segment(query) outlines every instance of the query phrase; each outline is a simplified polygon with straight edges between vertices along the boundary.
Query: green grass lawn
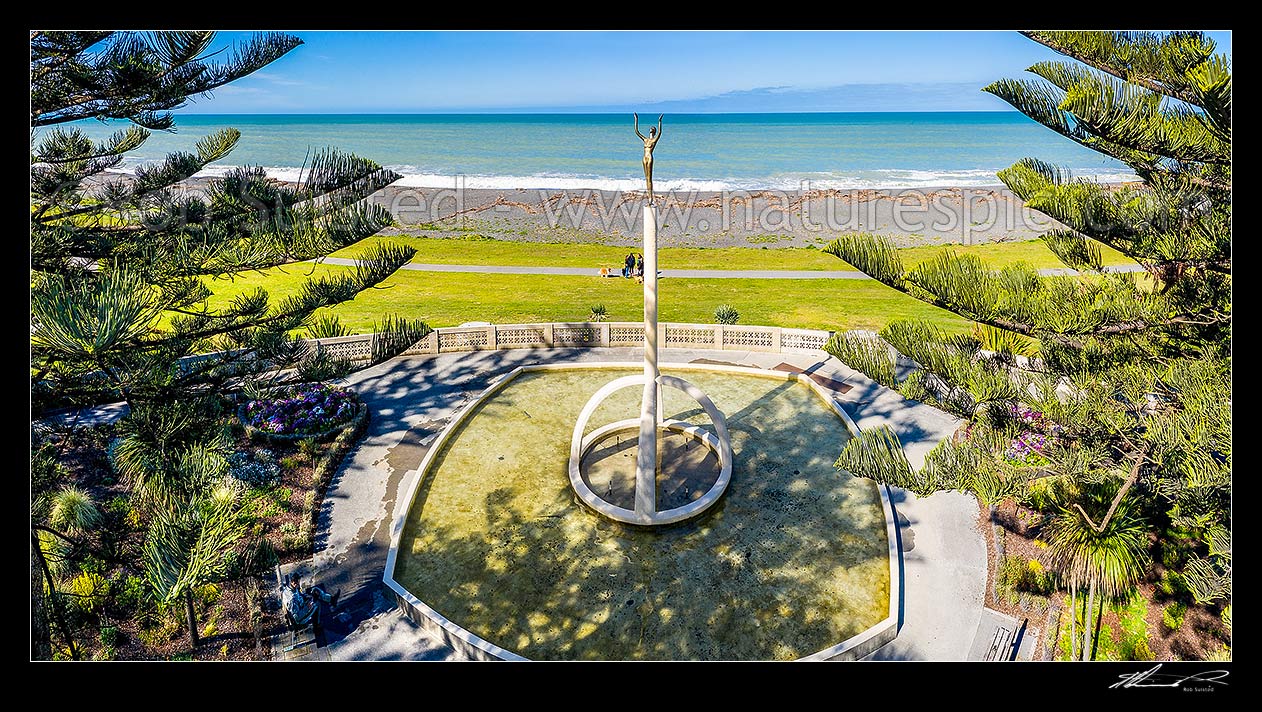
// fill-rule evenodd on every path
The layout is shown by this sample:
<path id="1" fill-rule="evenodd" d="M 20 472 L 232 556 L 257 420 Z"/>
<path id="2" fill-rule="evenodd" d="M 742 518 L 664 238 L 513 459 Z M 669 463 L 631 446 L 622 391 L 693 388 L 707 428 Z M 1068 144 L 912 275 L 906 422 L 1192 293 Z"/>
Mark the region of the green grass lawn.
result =
<path id="1" fill-rule="evenodd" d="M 593 276 L 507 275 L 398 271 L 379 287 L 363 292 L 354 300 L 332 309 L 344 325 L 358 333 L 370 332 L 374 322 L 392 313 L 423 320 L 433 327 L 453 326 L 468 321 L 511 323 L 585 320 L 592 305 L 605 304 L 611 321 L 642 321 L 642 290 L 634 281 Z M 659 281 L 661 321 L 712 323 L 715 307 L 727 303 L 740 311 L 740 323 L 819 329 L 878 329 L 895 318 L 921 318 L 955 331 L 968 329 L 969 322 L 870 280 L 670 279 Z M 241 292 L 262 285 L 275 299 L 295 292 L 312 272 L 313 265 L 298 265 L 207 283 L 215 294 L 210 305 L 217 308 Z M 348 268 L 332 265 L 314 266 L 314 275 Z"/>
<path id="2" fill-rule="evenodd" d="M 395 242 L 412 246 L 418 251 L 413 262 L 439 264 L 584 267 L 595 269 L 604 266 L 619 268 L 630 248 L 578 243 L 536 243 L 505 241 L 482 238 L 434 238 L 422 236 L 374 236 L 337 252 L 332 256 L 354 258 L 375 241 Z M 659 248 L 659 264 L 662 269 L 783 270 L 846 270 L 854 268 L 839 259 L 812 248 L 765 248 L 747 247 L 715 248 L 671 248 Z M 1040 240 L 1032 241 L 963 246 L 934 246 L 907 248 L 900 251 L 905 264 L 909 266 L 931 258 L 947 249 L 976 255 L 995 268 L 1023 261 L 1037 268 L 1064 267 Z M 1105 264 L 1130 264 L 1131 260 L 1116 251 L 1101 245 Z"/>

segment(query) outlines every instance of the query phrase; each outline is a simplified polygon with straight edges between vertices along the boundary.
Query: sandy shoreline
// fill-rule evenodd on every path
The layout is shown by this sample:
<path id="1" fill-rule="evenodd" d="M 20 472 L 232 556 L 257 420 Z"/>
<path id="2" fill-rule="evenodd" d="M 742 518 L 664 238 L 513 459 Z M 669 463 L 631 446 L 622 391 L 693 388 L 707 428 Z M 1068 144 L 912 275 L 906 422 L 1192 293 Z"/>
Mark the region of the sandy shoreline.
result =
<path id="1" fill-rule="evenodd" d="M 957 187 L 783 191 L 767 190 L 657 193 L 659 245 L 675 247 L 802 247 L 824 244 L 840 234 L 858 231 L 888 235 L 897 246 L 969 244 L 1029 240 L 1060 225 L 1027 208 L 1002 185 L 979 187 Z M 479 236 L 507 241 L 596 243 L 623 246 L 639 244 L 645 193 L 582 189 L 497 189 L 461 188 L 454 178 L 450 188 L 389 186 L 373 194 L 368 201 L 389 209 L 399 223 L 382 234 L 423 234 L 434 237 Z M 201 191 L 209 179 L 196 178 L 182 183 L 186 190 Z"/>

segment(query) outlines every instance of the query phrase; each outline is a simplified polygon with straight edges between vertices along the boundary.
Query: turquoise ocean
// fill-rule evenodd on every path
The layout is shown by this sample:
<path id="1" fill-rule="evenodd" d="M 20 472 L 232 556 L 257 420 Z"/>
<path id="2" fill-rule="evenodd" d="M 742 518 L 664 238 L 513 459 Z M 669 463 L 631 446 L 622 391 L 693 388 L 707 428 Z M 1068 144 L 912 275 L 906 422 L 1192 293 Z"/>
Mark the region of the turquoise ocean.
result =
<path id="1" fill-rule="evenodd" d="M 995 172 L 1028 155 L 1071 169 L 1074 175 L 1110 181 L 1135 179 L 1126 166 L 1086 149 L 1015 112 L 919 113 L 672 114 L 665 118 L 663 137 L 656 150 L 655 186 L 659 190 L 791 189 L 814 188 L 898 188 L 996 185 Z M 118 168 L 125 171 L 159 160 L 172 150 L 190 150 L 196 140 L 217 129 L 233 126 L 243 134 L 235 151 L 203 173 L 210 176 L 237 165 L 260 165 L 280 179 L 294 179 L 311 152 L 331 146 L 367 157 L 403 175 L 402 185 L 451 187 L 459 175 L 465 188 L 566 188 L 635 189 L 641 185 L 641 144 L 632 131 L 630 114 L 226 115 L 177 114 L 175 132 L 157 132 Z M 123 124 L 88 120 L 73 124 L 93 138 L 103 138 Z M 641 116 L 643 132 L 655 116 Z"/>

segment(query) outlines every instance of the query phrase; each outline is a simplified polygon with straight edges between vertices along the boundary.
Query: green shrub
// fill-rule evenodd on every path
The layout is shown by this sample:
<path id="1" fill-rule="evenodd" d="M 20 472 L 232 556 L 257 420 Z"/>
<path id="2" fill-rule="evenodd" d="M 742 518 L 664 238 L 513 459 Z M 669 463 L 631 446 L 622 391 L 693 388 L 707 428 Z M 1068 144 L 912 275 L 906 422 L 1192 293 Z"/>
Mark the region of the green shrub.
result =
<path id="1" fill-rule="evenodd" d="M 1180 601 L 1176 601 L 1166 606 L 1163 610 L 1162 620 L 1165 627 L 1171 631 L 1177 631 L 1183 624 L 1187 608 L 1186 604 Z"/>
<path id="2" fill-rule="evenodd" d="M 342 324 L 336 315 L 326 313 L 307 326 L 306 330 L 309 336 L 316 339 L 347 336 L 352 332 Z"/>
<path id="3" fill-rule="evenodd" d="M 298 454 L 285 456 L 279 459 L 279 464 L 283 472 L 290 472 L 306 464 L 305 459 Z"/>
<path id="4" fill-rule="evenodd" d="M 303 552 L 309 547 L 310 541 L 309 537 L 305 533 L 294 533 L 290 535 L 286 535 L 282 537 L 281 546 L 284 551 L 291 552 Z"/>
<path id="5" fill-rule="evenodd" d="M 997 574 L 997 584 L 1000 589 L 1009 591 L 1027 593 L 1044 596 L 1052 591 L 1052 576 L 1038 560 L 1006 555 L 1000 563 Z"/>
<path id="6" fill-rule="evenodd" d="M 1172 528 L 1165 531 L 1165 535 L 1161 540 L 1159 546 L 1160 559 L 1164 567 L 1168 569 L 1180 570 L 1184 568 L 1193 553 L 1193 548 L 1197 540 L 1188 532 L 1181 529 Z"/>
<path id="7" fill-rule="evenodd" d="M 224 554 L 223 561 L 227 579 L 234 579 L 244 574 L 243 565 L 243 561 L 244 557 L 236 550 L 231 550 Z"/>
<path id="8" fill-rule="evenodd" d="M 85 572 L 103 575 L 109 570 L 109 566 L 102 558 L 89 554 L 83 557 L 79 565 L 81 570 Z"/>
<path id="9" fill-rule="evenodd" d="M 70 580 L 65 589 L 69 604 L 75 610 L 86 613 L 94 613 L 100 610 L 104 603 L 109 591 L 108 581 L 98 573 L 92 572 L 84 572 Z"/>
<path id="10" fill-rule="evenodd" d="M 1021 594 L 1012 589 L 1006 588 L 1002 588 L 1000 591 L 1000 600 L 1010 606 L 1018 606 L 1021 599 Z"/>
<path id="11" fill-rule="evenodd" d="M 1160 546 L 1160 556 L 1162 565 L 1169 569 L 1173 569 L 1182 566 L 1185 562 L 1180 551 L 1178 546 L 1168 542 L 1163 541 Z"/>
<path id="12" fill-rule="evenodd" d="M 90 494 L 83 489 L 73 486 L 65 486 L 53 496 L 49 520 L 53 527 L 63 531 L 82 532 L 93 529 L 100 522 L 101 514 Z"/>
<path id="13" fill-rule="evenodd" d="M 724 303 L 715 309 L 714 316 L 715 323 L 729 325 L 738 323 L 740 316 L 739 312 L 733 307 Z"/>
<path id="14" fill-rule="evenodd" d="M 1229 645 L 1223 644 L 1206 655 L 1205 660 L 1212 662 L 1230 662 L 1232 658 L 1231 653 L 1231 649 Z"/>
<path id="15" fill-rule="evenodd" d="M 201 632 L 202 638 L 209 638 L 215 636 L 219 631 L 217 624 L 223 609 L 217 605 L 208 613 L 208 619 Z"/>
<path id="16" fill-rule="evenodd" d="M 306 438 L 298 441 L 299 454 L 310 462 L 314 466 L 316 458 L 320 453 L 321 448 L 320 444 L 313 438 Z"/>
<path id="17" fill-rule="evenodd" d="M 1156 587 L 1160 593 L 1166 596 L 1173 597 L 1181 597 L 1186 595 L 1189 591 L 1184 576 L 1179 572 L 1167 569 L 1162 575 Z"/>
<path id="18" fill-rule="evenodd" d="M 267 540 L 257 537 L 256 543 L 252 549 L 247 549 L 247 554 L 244 558 L 248 564 L 248 570 L 259 572 L 270 570 L 280 561 L 275 549 Z"/>
<path id="19" fill-rule="evenodd" d="M 1123 640 L 1121 652 L 1126 660 L 1141 661 L 1150 661 L 1155 659 L 1155 655 L 1150 648 L 1147 638 L 1132 639 L 1128 638 Z"/>
<path id="20" fill-rule="evenodd" d="M 899 383 L 896 389 L 904 398 L 915 401 L 932 404 L 936 401 L 936 397 L 926 382 L 926 372 L 920 369 L 916 369 L 910 373 L 906 379 Z"/>
<path id="21" fill-rule="evenodd" d="M 52 489 L 64 477 L 64 470 L 56 458 L 57 447 L 53 443 L 45 442 L 31 452 L 30 469 L 31 494 L 33 498 Z"/>
<path id="22" fill-rule="evenodd" d="M 1039 595 L 1047 595 L 1051 593 L 1054 587 L 1053 576 L 1037 559 L 1030 559 L 1027 564 L 1027 569 L 1028 575 L 1027 582 L 1028 590 Z"/>
<path id="23" fill-rule="evenodd" d="M 298 529 L 294 523 L 290 522 L 285 522 L 280 526 L 279 530 L 282 535 L 292 535 L 297 533 Z"/>
<path id="24" fill-rule="evenodd" d="M 824 350 L 850 368 L 857 370 L 878 383 L 892 389 L 898 386 L 895 358 L 888 343 L 876 335 L 852 331 L 835 333 L 825 345 Z"/>
<path id="25" fill-rule="evenodd" d="M 128 610 L 139 610 L 151 608 L 150 590 L 147 585 L 145 579 L 139 576 L 127 576 L 115 585 L 115 598 L 117 605 Z"/>
<path id="26" fill-rule="evenodd" d="M 298 362 L 295 371 L 298 380 L 304 382 L 312 382 L 333 380 L 345 376 L 354 370 L 354 366 L 349 360 L 335 357 L 322 344 L 317 344 Z"/>
<path id="27" fill-rule="evenodd" d="M 603 322 L 609 320 L 609 315 L 606 306 L 602 304 L 597 304 L 592 306 L 591 305 L 587 321 L 590 322 Z"/>
<path id="28" fill-rule="evenodd" d="M 1047 512 L 1055 509 L 1062 496 L 1061 490 L 1064 486 L 1058 486 L 1059 481 L 1054 478 L 1039 478 L 1031 481 L 1026 489 L 1022 503 L 1034 510 L 1041 512 Z"/>
<path id="29" fill-rule="evenodd" d="M 120 638 L 120 634 L 119 629 L 115 626 L 107 626 L 102 627 L 99 634 L 100 643 L 107 648 L 113 648 L 117 646 Z"/>
<path id="30" fill-rule="evenodd" d="M 106 504 L 105 509 L 107 513 L 125 521 L 132 508 L 131 502 L 129 497 L 125 495 L 119 495 L 109 500 Z"/>
<path id="31" fill-rule="evenodd" d="M 1011 590 L 1015 590 L 1019 588 L 1026 574 L 1026 568 L 1024 563 L 1019 557 L 1011 556 L 1004 556 L 1000 563 L 997 574 L 997 581 L 1000 588 Z"/>
<path id="32" fill-rule="evenodd" d="M 213 583 L 208 583 L 194 589 L 194 599 L 197 604 L 204 608 L 208 608 L 218 602 L 221 596 L 222 592 L 220 587 Z"/>

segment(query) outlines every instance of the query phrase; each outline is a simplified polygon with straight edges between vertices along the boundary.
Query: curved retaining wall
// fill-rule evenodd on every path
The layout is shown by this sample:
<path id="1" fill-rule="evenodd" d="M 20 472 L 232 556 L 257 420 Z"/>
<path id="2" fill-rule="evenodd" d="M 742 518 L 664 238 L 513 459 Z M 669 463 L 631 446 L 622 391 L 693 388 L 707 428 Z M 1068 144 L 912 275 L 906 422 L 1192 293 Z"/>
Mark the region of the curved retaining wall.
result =
<path id="1" fill-rule="evenodd" d="M 446 442 L 477 407 L 523 372 L 545 370 L 563 370 L 581 368 L 634 368 L 643 365 L 635 362 L 609 362 L 605 363 L 562 363 L 517 367 L 491 385 L 457 414 L 432 443 L 405 497 L 399 499 L 394 514 L 390 546 L 385 567 L 384 582 L 411 620 L 467 657 L 479 660 L 500 660 L 523 661 L 528 659 L 481 638 L 446 618 L 420 600 L 393 578 L 401 539 L 408 513 L 435 458 Z M 877 485 L 885 518 L 889 572 L 889 605 L 886 617 L 868 629 L 842 642 L 801 659 L 803 660 L 853 660 L 867 656 L 896 637 L 898 629 L 898 607 L 903 582 L 900 576 L 896 523 L 887 485 Z M 819 384 L 798 374 L 744 367 L 709 364 L 664 364 L 663 368 L 728 372 L 781 380 L 791 380 L 806 384 L 842 419 L 853 438 L 860 431 L 853 420 Z"/>

